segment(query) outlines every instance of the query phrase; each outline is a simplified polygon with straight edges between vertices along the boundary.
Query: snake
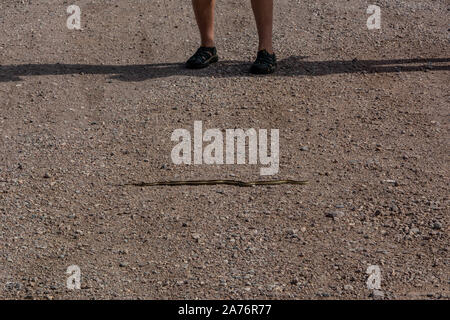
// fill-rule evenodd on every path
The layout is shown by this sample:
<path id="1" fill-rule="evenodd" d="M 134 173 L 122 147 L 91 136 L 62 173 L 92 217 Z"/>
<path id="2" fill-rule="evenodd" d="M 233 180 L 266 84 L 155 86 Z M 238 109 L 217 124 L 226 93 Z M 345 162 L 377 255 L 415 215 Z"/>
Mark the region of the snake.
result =
<path id="1" fill-rule="evenodd" d="M 264 186 L 267 185 L 304 185 L 309 182 L 306 180 L 299 181 L 295 180 L 270 180 L 252 181 L 226 180 L 184 180 L 182 181 L 168 181 L 146 182 L 126 183 L 125 186 L 147 187 L 166 186 L 192 186 L 215 185 L 226 185 L 242 187 Z"/>

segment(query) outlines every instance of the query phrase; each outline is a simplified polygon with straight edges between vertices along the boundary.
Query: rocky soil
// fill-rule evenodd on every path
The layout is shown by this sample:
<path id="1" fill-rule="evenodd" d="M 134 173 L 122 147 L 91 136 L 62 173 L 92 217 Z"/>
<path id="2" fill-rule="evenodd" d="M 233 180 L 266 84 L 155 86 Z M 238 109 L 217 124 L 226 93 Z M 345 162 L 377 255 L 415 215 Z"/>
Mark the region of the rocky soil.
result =
<path id="1" fill-rule="evenodd" d="M 80 0 L 82 30 L 69 30 L 66 25 L 68 1 L 3 0 L 0 4 L 0 208 L 0 298 L 9 299 L 449 299 L 449 99 L 450 61 L 448 0 L 378 0 L 383 20 L 380 30 L 367 30 L 367 1 L 276 1 L 275 46 L 279 61 L 279 72 L 270 76 L 253 76 L 246 72 L 255 55 L 257 37 L 249 1 L 217 1 L 217 45 L 221 61 L 210 68 L 198 71 L 185 70 L 182 64 L 198 46 L 198 34 L 189 1 L 167 0 L 94 1 Z M 192 186 L 139 188 L 120 184 L 138 181 L 201 179 L 260 180 L 259 165 L 173 165 L 170 155 L 175 143 L 169 139 L 176 128 L 192 130 L 194 122 L 202 120 L 205 128 L 280 129 L 280 172 L 268 179 L 309 179 L 308 186 L 275 186 L 244 188 L 229 186 Z M 74 264 L 81 268 L 81 290 L 66 289 L 67 268 Z M 373 264 L 381 268 L 381 287 L 375 293 L 367 287 L 367 268 Z"/>

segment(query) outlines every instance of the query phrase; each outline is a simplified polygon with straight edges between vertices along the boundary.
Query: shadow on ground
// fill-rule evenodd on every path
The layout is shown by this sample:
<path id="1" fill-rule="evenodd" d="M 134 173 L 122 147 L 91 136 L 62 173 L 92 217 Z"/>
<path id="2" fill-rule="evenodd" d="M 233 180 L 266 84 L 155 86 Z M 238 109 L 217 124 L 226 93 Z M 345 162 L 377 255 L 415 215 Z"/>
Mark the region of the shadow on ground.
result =
<path id="1" fill-rule="evenodd" d="M 166 63 L 135 65 L 99 65 L 77 64 L 29 64 L 0 66 L 0 82 L 20 81 L 22 76 L 58 75 L 77 74 L 100 74 L 111 75 L 111 79 L 115 79 L 123 81 L 144 81 L 148 79 L 163 78 L 173 76 L 218 77 L 232 77 L 253 76 L 248 73 L 249 62 L 235 61 L 222 61 L 206 69 L 198 70 L 186 70 L 183 63 Z M 450 62 L 450 58 L 424 58 L 380 60 L 346 60 L 312 61 L 304 60 L 309 57 L 292 56 L 280 61 L 276 76 L 320 76 L 334 74 L 357 73 L 376 73 L 409 72 L 432 70 L 450 70 L 450 65 L 441 65 Z"/>

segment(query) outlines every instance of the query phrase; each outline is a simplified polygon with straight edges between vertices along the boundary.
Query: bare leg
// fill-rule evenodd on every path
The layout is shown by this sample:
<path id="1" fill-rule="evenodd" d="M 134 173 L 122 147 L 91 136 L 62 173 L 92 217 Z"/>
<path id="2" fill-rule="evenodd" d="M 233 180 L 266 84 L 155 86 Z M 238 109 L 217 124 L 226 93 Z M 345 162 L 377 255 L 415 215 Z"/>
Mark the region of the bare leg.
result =
<path id="1" fill-rule="evenodd" d="M 215 0 L 192 0 L 192 3 L 198 27 L 200 32 L 201 38 L 201 46 L 208 47 L 214 47 L 214 14 Z"/>
<path id="2" fill-rule="evenodd" d="M 252 7 L 254 14 L 258 32 L 259 40 L 259 46 L 258 51 L 265 49 L 268 53 L 272 54 L 273 52 L 272 42 L 273 18 L 273 0 L 251 0 Z"/>

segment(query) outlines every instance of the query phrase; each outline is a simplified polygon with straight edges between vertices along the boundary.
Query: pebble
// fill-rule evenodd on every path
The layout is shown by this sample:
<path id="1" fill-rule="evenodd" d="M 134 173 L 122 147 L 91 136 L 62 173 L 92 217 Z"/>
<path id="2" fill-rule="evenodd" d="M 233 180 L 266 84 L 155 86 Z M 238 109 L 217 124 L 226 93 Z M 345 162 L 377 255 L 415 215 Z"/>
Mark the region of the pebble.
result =
<path id="1" fill-rule="evenodd" d="M 331 296 L 330 295 L 328 292 L 317 292 L 316 295 L 322 297 L 326 298 Z"/>
<path id="2" fill-rule="evenodd" d="M 398 186 L 398 182 L 396 180 L 392 180 L 388 179 L 389 180 L 383 180 L 384 183 L 393 184 L 391 185 Z"/>
<path id="3" fill-rule="evenodd" d="M 333 212 L 329 212 L 324 215 L 329 218 L 336 219 L 343 217 L 346 214 L 342 211 L 331 211 Z"/>
<path id="4" fill-rule="evenodd" d="M 434 222 L 432 225 L 432 229 L 437 230 L 443 229 L 442 228 L 442 224 L 439 222 Z"/>
<path id="5" fill-rule="evenodd" d="M 352 291 L 354 289 L 352 285 L 344 285 L 344 290 L 348 291 Z"/>

